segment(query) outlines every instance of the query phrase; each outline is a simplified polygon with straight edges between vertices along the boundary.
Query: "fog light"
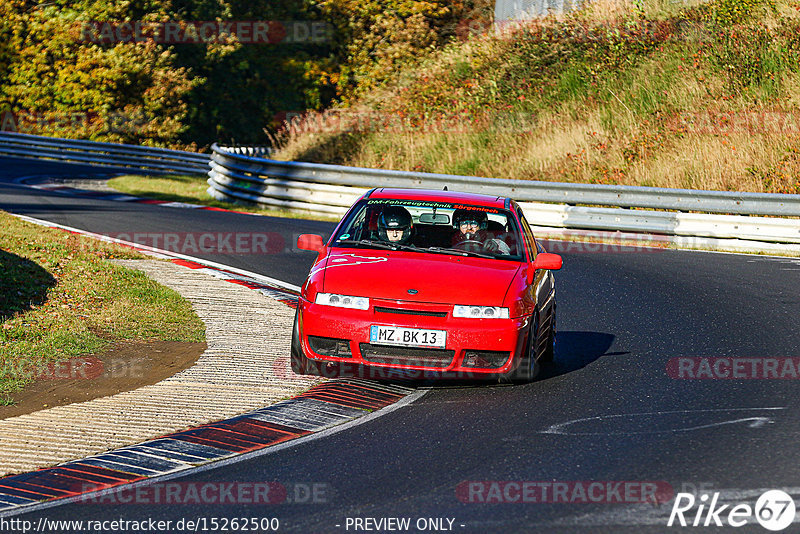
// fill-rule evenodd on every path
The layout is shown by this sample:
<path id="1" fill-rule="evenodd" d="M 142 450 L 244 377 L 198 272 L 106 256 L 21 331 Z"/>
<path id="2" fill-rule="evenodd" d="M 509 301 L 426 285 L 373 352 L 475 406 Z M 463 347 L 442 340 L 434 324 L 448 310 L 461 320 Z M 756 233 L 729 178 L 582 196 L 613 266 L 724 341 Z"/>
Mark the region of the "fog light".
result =
<path id="1" fill-rule="evenodd" d="M 343 357 L 352 357 L 352 353 L 350 349 L 350 341 L 341 339 L 315 336 L 308 336 L 309 345 L 313 352 L 324 356 Z"/>
<path id="2" fill-rule="evenodd" d="M 467 350 L 465 353 L 462 366 L 466 367 L 477 368 L 489 368 L 487 369 L 501 368 L 508 361 L 510 354 L 509 352 L 492 351 L 481 351 Z"/>

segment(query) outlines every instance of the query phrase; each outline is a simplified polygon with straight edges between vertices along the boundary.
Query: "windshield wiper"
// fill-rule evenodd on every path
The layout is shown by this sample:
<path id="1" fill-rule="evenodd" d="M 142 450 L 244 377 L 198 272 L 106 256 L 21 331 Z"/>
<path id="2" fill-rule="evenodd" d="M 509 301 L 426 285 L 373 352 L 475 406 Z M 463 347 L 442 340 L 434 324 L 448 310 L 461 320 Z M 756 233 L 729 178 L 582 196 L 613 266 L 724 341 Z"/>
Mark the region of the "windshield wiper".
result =
<path id="1" fill-rule="evenodd" d="M 419 250 L 414 247 L 400 244 L 393 244 L 362 239 L 363 240 L 339 240 L 335 241 L 335 244 L 352 245 L 356 245 L 391 250 Z"/>
<path id="2" fill-rule="evenodd" d="M 429 247 L 423 250 L 434 252 L 435 253 L 450 254 L 466 256 L 480 257 L 484 258 L 493 259 L 496 257 L 494 255 L 460 249 L 452 248 L 433 247 Z"/>

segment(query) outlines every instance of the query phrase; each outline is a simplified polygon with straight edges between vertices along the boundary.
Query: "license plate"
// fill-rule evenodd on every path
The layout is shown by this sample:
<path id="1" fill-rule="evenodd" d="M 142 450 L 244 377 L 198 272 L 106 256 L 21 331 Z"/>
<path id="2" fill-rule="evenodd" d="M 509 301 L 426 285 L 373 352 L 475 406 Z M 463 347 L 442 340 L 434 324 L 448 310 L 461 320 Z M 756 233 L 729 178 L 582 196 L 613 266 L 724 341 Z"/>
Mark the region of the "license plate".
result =
<path id="1" fill-rule="evenodd" d="M 370 342 L 376 344 L 382 344 L 408 346 L 433 347 L 444 348 L 446 340 L 446 331 L 408 328 L 391 326 L 372 325 L 370 332 Z"/>

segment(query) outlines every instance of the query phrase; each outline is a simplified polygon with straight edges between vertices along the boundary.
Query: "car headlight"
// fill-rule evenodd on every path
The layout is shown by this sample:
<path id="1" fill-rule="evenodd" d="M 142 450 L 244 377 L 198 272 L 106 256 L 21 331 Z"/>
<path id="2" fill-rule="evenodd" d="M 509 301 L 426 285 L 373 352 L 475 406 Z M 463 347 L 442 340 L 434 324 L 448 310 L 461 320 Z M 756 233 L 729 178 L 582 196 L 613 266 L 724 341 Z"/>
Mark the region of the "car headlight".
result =
<path id="1" fill-rule="evenodd" d="M 509 309 L 502 307 L 474 306 L 454 305 L 453 317 L 462 318 L 471 318 L 490 319 L 494 318 L 501 319 L 509 319 Z"/>
<path id="2" fill-rule="evenodd" d="M 368 310 L 369 306 L 369 299 L 365 297 L 350 296 L 338 294 L 318 293 L 315 300 L 316 304 L 331 306 L 364 310 Z"/>

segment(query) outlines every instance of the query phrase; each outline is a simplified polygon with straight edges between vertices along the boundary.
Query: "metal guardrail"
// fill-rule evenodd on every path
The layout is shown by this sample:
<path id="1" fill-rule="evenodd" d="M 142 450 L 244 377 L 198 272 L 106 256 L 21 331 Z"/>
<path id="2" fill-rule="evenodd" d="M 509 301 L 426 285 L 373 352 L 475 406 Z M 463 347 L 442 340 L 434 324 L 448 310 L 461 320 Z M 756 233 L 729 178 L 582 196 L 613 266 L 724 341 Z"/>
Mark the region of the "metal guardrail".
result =
<path id="1" fill-rule="evenodd" d="M 424 187 L 439 189 L 446 185 L 459 191 L 511 197 L 520 202 L 555 202 L 575 205 L 579 204 L 714 213 L 800 217 L 800 195 L 730 192 L 609 185 L 565 183 L 491 178 L 359 168 L 333 165 L 277 161 L 231 153 L 215 144 L 212 148 L 212 180 L 221 175 L 241 182 L 238 186 L 253 191 L 265 186 L 310 188 L 309 184 L 324 184 L 365 189 L 377 186 L 396 187 Z M 329 202 L 316 203 L 314 198 L 294 196 L 287 192 L 287 199 L 305 201 L 313 210 L 315 204 L 325 205 Z M 280 198 L 266 195 L 265 200 Z"/>
<path id="2" fill-rule="evenodd" d="M 356 198 L 371 187 L 422 187 L 438 189 L 447 185 L 451 190 L 513 197 L 530 214 L 529 219 L 538 226 L 632 232 L 651 232 L 659 234 L 747 240 L 777 243 L 800 243 L 800 220 L 783 217 L 800 217 L 800 195 L 748 193 L 563 183 L 500 179 L 396 171 L 270 160 L 230 152 L 224 147 L 213 145 L 208 193 L 221 200 L 255 202 L 264 205 L 331 215 L 342 215 Z"/>
<path id="3" fill-rule="evenodd" d="M 0 155 L 27 158 L 55 159 L 61 161 L 102 165 L 122 169 L 135 169 L 159 173 L 187 173 L 192 174 L 207 173 L 210 157 L 206 154 L 132 145 L 55 138 L 7 132 L 0 132 Z"/>

